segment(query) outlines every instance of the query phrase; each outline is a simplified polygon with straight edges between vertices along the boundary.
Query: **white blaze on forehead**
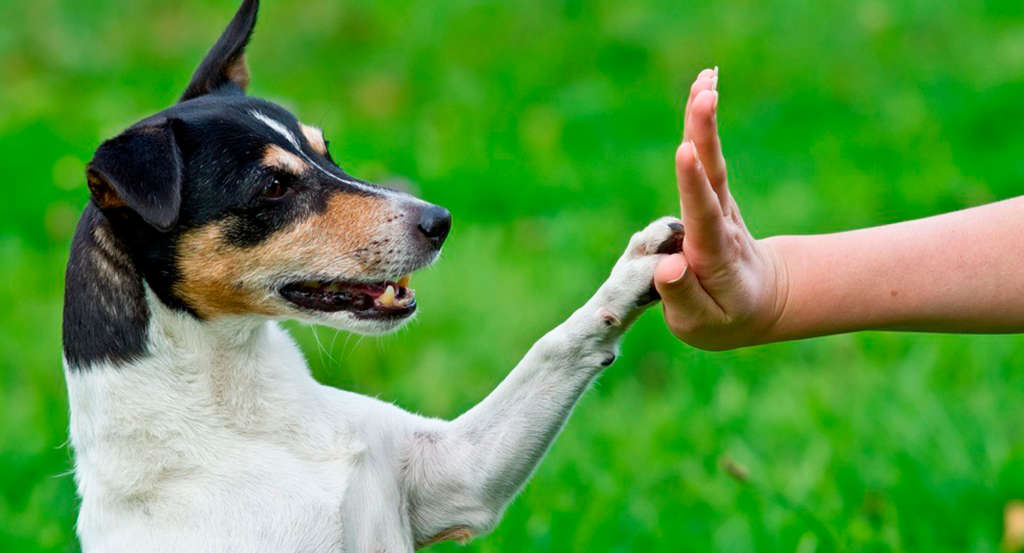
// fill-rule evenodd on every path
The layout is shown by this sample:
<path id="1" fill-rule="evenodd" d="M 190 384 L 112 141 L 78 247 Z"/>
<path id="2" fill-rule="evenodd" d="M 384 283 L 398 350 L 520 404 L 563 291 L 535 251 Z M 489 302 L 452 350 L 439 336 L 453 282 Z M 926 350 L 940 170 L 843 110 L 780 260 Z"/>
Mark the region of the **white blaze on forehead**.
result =
<path id="1" fill-rule="evenodd" d="M 302 149 L 296 137 L 288 128 L 285 124 L 255 109 L 250 112 L 253 117 L 267 126 L 285 138 L 296 150 L 298 155 L 302 157 L 308 164 L 314 167 L 324 174 L 333 179 L 358 189 L 375 194 L 383 196 L 394 196 L 399 194 L 387 189 L 374 187 L 352 180 L 340 177 L 325 169 L 307 155 Z"/>
<path id="2" fill-rule="evenodd" d="M 260 121 L 276 132 L 284 137 L 289 143 L 298 148 L 299 144 L 294 134 L 282 123 L 254 109 L 251 113 L 253 117 Z"/>

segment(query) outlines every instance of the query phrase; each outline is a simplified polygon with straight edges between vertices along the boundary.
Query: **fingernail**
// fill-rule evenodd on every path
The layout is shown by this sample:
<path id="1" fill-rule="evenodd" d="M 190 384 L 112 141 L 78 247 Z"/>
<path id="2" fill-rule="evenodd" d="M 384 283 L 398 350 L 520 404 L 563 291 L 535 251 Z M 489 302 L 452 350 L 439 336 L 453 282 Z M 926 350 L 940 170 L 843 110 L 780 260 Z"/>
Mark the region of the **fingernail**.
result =
<path id="1" fill-rule="evenodd" d="M 713 83 L 712 90 L 718 91 L 717 90 L 717 88 L 719 76 L 719 67 L 716 65 L 713 70 L 714 73 L 713 78 Z"/>
<path id="2" fill-rule="evenodd" d="M 712 113 L 716 112 L 718 107 L 719 95 L 718 91 L 713 89 L 711 92 L 713 94 Z"/>

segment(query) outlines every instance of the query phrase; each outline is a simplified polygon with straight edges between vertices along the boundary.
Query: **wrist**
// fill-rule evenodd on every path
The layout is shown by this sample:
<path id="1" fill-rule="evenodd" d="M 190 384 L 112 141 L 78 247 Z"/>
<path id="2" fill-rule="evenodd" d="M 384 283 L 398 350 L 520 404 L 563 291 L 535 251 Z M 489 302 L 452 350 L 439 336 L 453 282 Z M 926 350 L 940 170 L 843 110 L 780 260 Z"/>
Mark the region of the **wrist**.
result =
<path id="1" fill-rule="evenodd" d="M 786 323 L 787 315 L 792 308 L 792 290 L 791 267 L 795 246 L 792 237 L 782 236 L 774 236 L 758 240 L 767 266 L 768 284 L 766 288 L 764 302 L 764 311 L 765 315 L 761 335 L 760 343 L 769 343 L 787 339 L 789 333 L 786 329 Z"/>

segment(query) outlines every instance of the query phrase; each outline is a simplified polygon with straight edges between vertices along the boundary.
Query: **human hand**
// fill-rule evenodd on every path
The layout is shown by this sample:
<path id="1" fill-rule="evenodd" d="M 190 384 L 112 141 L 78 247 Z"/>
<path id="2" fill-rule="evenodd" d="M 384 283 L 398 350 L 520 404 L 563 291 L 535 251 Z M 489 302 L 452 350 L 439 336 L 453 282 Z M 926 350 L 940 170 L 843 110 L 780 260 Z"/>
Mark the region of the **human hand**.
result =
<path id="1" fill-rule="evenodd" d="M 703 70 L 692 85 L 685 113 L 685 134 L 675 156 L 676 175 L 685 230 L 682 253 L 668 256 L 659 263 L 655 273 L 655 285 L 663 300 L 665 318 L 670 330 L 681 340 L 700 349 L 723 350 L 770 341 L 771 328 L 779 318 L 785 305 L 787 282 L 785 264 L 769 242 L 755 240 L 747 229 L 728 187 L 726 165 L 717 131 L 718 72 L 716 68 Z"/>

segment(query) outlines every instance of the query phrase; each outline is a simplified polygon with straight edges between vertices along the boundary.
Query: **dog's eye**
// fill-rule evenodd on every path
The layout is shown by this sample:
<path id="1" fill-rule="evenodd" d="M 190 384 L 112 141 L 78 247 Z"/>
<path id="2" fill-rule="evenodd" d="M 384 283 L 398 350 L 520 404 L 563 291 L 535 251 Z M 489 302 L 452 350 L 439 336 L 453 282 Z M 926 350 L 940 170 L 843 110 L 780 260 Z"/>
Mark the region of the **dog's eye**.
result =
<path id="1" fill-rule="evenodd" d="M 260 194 L 264 198 L 274 200 L 280 199 L 284 197 L 290 192 L 291 188 L 289 185 L 288 179 L 278 175 L 274 175 L 269 180 L 269 181 Z"/>

